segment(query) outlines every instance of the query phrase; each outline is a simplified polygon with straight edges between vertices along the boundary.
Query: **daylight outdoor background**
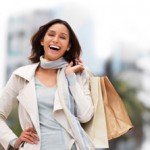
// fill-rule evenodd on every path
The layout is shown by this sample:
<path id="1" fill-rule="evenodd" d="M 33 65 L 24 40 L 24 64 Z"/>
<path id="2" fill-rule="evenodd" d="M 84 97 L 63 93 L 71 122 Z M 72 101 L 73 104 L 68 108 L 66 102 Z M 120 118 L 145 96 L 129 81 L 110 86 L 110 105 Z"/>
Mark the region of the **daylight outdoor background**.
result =
<path id="1" fill-rule="evenodd" d="M 134 129 L 117 139 L 110 141 L 110 150 L 148 150 L 150 147 L 150 81 L 150 6 L 150 0 L 41 0 L 27 0 L 23 1 L 17 0 L 5 0 L 0 6 L 0 94 L 1 94 L 5 85 L 13 70 L 21 66 L 29 63 L 27 59 L 30 53 L 31 46 L 30 45 L 30 38 L 35 31 L 42 25 L 55 18 L 65 19 L 73 28 L 80 42 L 83 52 L 82 58 L 85 64 L 94 74 L 104 76 L 102 75 L 107 75 L 113 84 L 126 105 L 127 110 L 134 125 Z M 17 118 L 17 112 L 14 108 L 7 121 L 8 125 L 12 128 L 15 133 L 19 135 L 21 131 Z M 4 150 L 3 149 L 0 145 L 0 150 Z"/>

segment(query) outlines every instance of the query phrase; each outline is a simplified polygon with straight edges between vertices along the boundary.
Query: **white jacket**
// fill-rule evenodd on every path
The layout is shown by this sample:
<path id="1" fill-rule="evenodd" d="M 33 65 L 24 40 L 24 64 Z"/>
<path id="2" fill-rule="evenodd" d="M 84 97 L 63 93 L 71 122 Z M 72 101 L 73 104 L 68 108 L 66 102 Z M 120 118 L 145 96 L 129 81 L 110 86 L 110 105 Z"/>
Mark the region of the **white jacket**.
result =
<path id="1" fill-rule="evenodd" d="M 39 120 L 37 103 L 35 90 L 35 86 L 34 79 L 35 71 L 40 63 L 36 63 L 34 64 L 33 64 L 21 67 L 14 71 L 6 85 L 2 94 L 0 98 L 0 142 L 6 150 L 7 149 L 9 148 L 9 144 L 12 139 L 17 138 L 17 137 L 13 132 L 7 125 L 5 121 L 10 113 L 15 103 L 19 103 L 18 108 L 19 118 L 22 129 L 23 130 L 24 130 L 30 127 L 34 127 L 40 139 L 40 133 Z M 74 86 L 70 87 L 71 92 L 75 91 L 74 98 L 77 105 L 78 116 L 81 123 L 82 122 L 86 122 L 90 120 L 92 118 L 93 114 L 93 106 L 91 98 L 89 89 L 89 85 L 87 75 L 85 78 L 85 73 L 80 74 L 82 75 L 77 75 L 77 82 Z M 73 137 L 75 137 L 74 136 L 69 126 L 69 124 L 63 115 L 63 114 L 59 113 L 58 115 L 56 112 L 55 118 L 66 130 L 71 136 L 72 137 L 70 140 L 69 146 L 70 148 L 75 141 Z M 40 143 L 41 145 L 40 141 L 38 144 L 33 144 L 25 143 L 23 147 L 19 149 L 30 150 L 40 150 Z M 60 103 L 59 96 L 55 95 L 54 106 L 54 111 L 58 112 L 57 111 L 58 109 L 62 109 L 62 107 Z M 76 146 L 78 147 L 77 144 L 76 142 Z M 58 75 L 59 77 L 59 73 L 58 71 Z M 88 108 L 88 110 L 85 109 Z"/>

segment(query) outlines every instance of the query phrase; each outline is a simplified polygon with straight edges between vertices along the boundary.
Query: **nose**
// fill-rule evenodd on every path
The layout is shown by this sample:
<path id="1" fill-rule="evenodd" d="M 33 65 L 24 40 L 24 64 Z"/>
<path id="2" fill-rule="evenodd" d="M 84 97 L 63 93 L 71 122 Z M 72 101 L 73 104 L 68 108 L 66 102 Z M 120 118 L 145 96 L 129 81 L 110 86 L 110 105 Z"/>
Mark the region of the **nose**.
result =
<path id="1" fill-rule="evenodd" d="M 57 42 L 59 41 L 59 37 L 58 36 L 54 36 L 53 41 L 54 42 L 58 43 Z"/>

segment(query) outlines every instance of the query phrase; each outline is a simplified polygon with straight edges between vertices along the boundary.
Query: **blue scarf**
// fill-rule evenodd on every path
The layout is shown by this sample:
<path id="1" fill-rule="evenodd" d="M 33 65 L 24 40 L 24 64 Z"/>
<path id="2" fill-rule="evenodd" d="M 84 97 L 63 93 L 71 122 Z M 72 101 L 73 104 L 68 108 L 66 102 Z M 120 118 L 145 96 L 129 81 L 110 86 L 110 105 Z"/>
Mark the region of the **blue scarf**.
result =
<path id="1" fill-rule="evenodd" d="M 79 121 L 76 116 L 76 107 L 75 100 L 70 98 L 70 93 L 67 79 L 65 73 L 66 66 L 68 65 L 68 62 L 62 57 L 54 61 L 49 61 L 43 58 L 43 56 L 41 56 L 40 59 L 40 66 L 45 69 L 59 69 L 58 85 L 59 92 L 63 98 L 60 99 L 63 108 L 64 108 L 65 112 L 64 110 L 65 115 L 69 117 L 68 122 L 69 123 L 72 130 L 72 132 L 75 138 L 76 143 L 77 143 L 80 150 L 91 150 L 95 149 L 90 147 L 93 147 L 93 143 L 92 142 L 89 138 L 87 134 L 81 126 L 80 122 Z"/>
<path id="2" fill-rule="evenodd" d="M 68 64 L 68 62 L 62 57 L 56 60 L 52 61 L 46 60 L 48 59 L 43 58 L 43 56 L 41 56 L 40 59 L 40 66 L 45 69 L 51 69 L 49 68 L 54 69 L 58 69 L 66 67 Z"/>

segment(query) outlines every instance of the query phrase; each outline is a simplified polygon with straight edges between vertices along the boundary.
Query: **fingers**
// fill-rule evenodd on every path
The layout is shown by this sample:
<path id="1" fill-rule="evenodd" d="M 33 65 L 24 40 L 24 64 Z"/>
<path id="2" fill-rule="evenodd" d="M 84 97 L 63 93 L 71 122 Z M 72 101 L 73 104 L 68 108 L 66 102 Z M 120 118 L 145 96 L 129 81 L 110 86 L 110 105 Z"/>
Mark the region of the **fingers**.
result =
<path id="1" fill-rule="evenodd" d="M 83 60 L 82 62 L 81 58 L 77 58 L 79 59 L 75 59 L 75 60 L 77 64 L 82 63 L 83 65 Z"/>
<path id="2" fill-rule="evenodd" d="M 74 67 L 74 72 L 77 72 L 75 73 L 80 72 L 81 73 L 84 69 L 84 67 L 82 63 L 80 64 L 79 64 L 75 66 Z"/>
<path id="3" fill-rule="evenodd" d="M 29 129 L 25 130 L 21 133 L 21 137 L 20 135 L 21 140 L 32 144 L 37 144 L 39 140 L 39 139 L 36 132 L 34 128 L 27 128 Z"/>
<path id="4" fill-rule="evenodd" d="M 68 67 L 72 67 L 73 65 L 73 61 L 71 61 L 68 65 Z"/>
<path id="5" fill-rule="evenodd" d="M 82 64 L 83 62 L 81 58 L 78 59 Z"/>
<path id="6" fill-rule="evenodd" d="M 75 73 L 79 73 L 77 72 L 81 73 L 84 69 L 84 66 L 82 61 L 78 59 L 75 59 L 75 61 L 76 65 L 74 67 L 73 65 L 73 61 L 70 62 L 67 67 L 65 71 L 66 76 L 67 75 L 70 74 L 74 72 Z"/>
<path id="7" fill-rule="evenodd" d="M 38 141 L 34 139 L 34 138 L 29 135 L 26 134 L 22 136 L 22 141 L 24 141 L 31 144 L 37 144 L 38 142 Z"/>
<path id="8" fill-rule="evenodd" d="M 29 128 L 23 131 L 22 132 L 20 136 L 16 141 L 14 147 L 15 145 L 15 147 L 17 150 L 22 142 L 26 142 L 32 144 L 37 144 L 39 140 L 36 130 L 33 128 Z"/>
<path id="9" fill-rule="evenodd" d="M 36 134 L 36 130 L 33 128 L 31 127 L 23 131 L 31 132 L 35 132 Z"/>
<path id="10" fill-rule="evenodd" d="M 27 132 L 26 135 L 28 135 L 29 139 L 33 140 L 31 139 L 36 140 L 38 141 L 39 139 L 37 135 L 38 134 L 32 133 Z"/>
<path id="11" fill-rule="evenodd" d="M 76 65 L 80 64 L 81 65 L 82 64 L 83 66 L 83 61 L 79 58 L 80 59 L 75 59 L 75 63 Z M 72 65 L 73 67 L 73 61 L 72 61 L 67 65 L 71 67 Z"/>

